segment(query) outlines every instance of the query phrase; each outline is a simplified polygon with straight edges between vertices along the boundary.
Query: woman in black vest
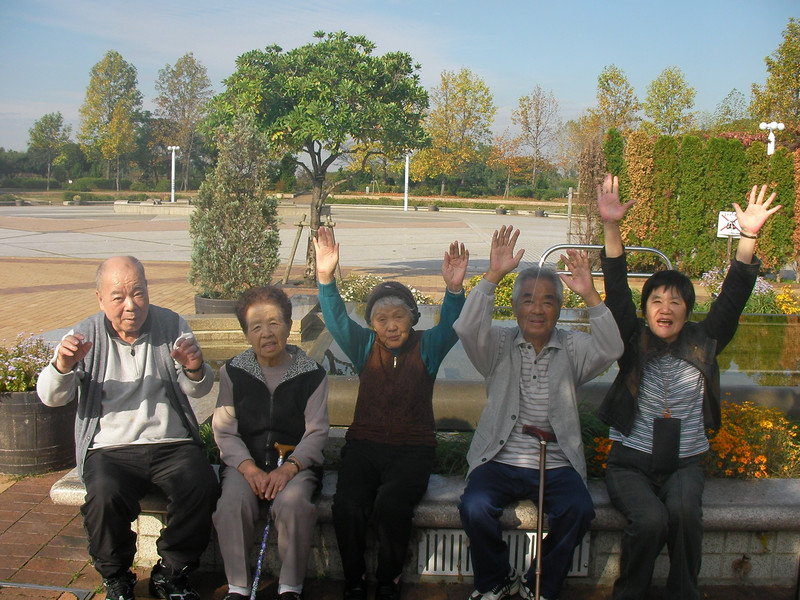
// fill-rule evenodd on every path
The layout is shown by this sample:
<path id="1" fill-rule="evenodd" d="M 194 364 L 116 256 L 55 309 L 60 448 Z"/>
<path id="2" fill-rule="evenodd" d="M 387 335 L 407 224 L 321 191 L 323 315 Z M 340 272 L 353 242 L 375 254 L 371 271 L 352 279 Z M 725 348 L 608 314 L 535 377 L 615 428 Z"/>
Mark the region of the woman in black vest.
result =
<path id="1" fill-rule="evenodd" d="M 249 556 L 257 537 L 260 504 L 272 500 L 271 513 L 278 534 L 278 546 L 281 563 L 278 591 L 280 600 L 301 599 L 316 518 L 316 506 L 310 501 L 322 475 L 323 449 L 328 436 L 327 379 L 324 370 L 298 347 L 287 344 L 292 321 L 290 300 L 280 288 L 268 286 L 251 289 L 243 293 L 237 304 L 236 314 L 251 348 L 226 362 L 220 371 L 220 389 L 212 424 L 223 465 L 221 473 L 222 491 L 214 518 L 229 587 L 225 600 L 249 598 L 252 581 Z M 274 443 L 296 446 L 294 451 L 279 468 Z"/>

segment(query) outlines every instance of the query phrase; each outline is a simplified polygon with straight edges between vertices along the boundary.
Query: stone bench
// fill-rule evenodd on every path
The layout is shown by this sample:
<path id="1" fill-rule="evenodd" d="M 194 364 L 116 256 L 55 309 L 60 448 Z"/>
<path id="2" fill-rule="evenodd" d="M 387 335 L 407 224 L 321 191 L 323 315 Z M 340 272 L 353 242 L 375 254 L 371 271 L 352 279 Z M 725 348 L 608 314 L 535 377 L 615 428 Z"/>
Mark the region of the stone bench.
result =
<path id="1" fill-rule="evenodd" d="M 793 586 L 797 580 L 800 551 L 800 480 L 768 479 L 764 480 L 708 480 L 704 495 L 704 541 L 701 583 Z M 413 519 L 415 531 L 403 579 L 407 581 L 444 581 L 470 573 L 466 547 L 457 507 L 464 485 L 463 477 L 434 475 Z M 590 481 L 588 486 L 595 505 L 596 515 L 588 538 L 576 553 L 571 584 L 610 585 L 617 576 L 621 532 L 626 522 L 611 505 L 603 481 Z M 328 470 L 318 500 L 318 526 L 308 575 L 341 579 L 342 573 L 331 518 L 331 509 L 337 474 Z M 165 520 L 165 500 L 157 495 L 150 495 L 142 501 L 142 514 L 134 525 L 138 538 L 137 564 L 147 565 L 156 562 L 155 541 Z M 537 512 L 533 502 L 525 501 L 506 508 L 501 521 L 511 543 L 526 544 L 536 527 Z M 83 501 L 84 489 L 74 469 L 53 485 L 50 495 L 55 504 L 80 505 Z M 201 569 L 223 570 L 214 539 L 201 560 Z M 664 584 L 669 560 L 663 551 L 657 562 L 654 582 Z M 277 550 L 273 540 L 266 565 L 278 565 Z M 741 569 L 742 563 L 750 563 L 749 574 Z"/>

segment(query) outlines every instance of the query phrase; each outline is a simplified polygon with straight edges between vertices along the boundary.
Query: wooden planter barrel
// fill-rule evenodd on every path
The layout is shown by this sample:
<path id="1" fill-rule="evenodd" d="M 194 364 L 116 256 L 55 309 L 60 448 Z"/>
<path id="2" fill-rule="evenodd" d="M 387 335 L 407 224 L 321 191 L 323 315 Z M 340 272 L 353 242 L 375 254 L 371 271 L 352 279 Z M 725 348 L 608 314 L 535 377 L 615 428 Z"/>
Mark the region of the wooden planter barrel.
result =
<path id="1" fill-rule="evenodd" d="M 41 402 L 34 390 L 30 392 L 14 392 L 0 394 L 0 473 L 13 474 L 38 474 L 68 468 L 75 466 L 74 425 L 77 401 L 61 407 L 48 407 Z"/>

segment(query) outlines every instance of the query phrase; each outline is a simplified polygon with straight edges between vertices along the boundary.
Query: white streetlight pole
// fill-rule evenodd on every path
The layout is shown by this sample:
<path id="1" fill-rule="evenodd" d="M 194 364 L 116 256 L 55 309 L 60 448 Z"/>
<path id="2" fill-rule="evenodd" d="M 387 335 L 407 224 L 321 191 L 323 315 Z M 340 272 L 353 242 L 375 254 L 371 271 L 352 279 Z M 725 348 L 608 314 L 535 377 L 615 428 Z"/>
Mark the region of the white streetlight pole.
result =
<path id="1" fill-rule="evenodd" d="M 409 165 L 411 152 L 409 149 L 405 154 L 405 177 L 404 200 L 404 211 L 408 211 L 408 201 L 409 179 Z"/>
<path id="2" fill-rule="evenodd" d="M 175 152 L 181 148 L 178 146 L 168 146 L 167 148 L 171 153 L 171 202 L 174 203 L 175 201 Z"/>
<path id="3" fill-rule="evenodd" d="M 759 128 L 763 130 L 769 129 L 767 152 L 768 155 L 772 155 L 775 150 L 775 137 L 774 130 L 782 131 L 785 126 L 783 122 L 776 122 L 774 121 L 769 123 L 763 122 L 760 123 Z"/>

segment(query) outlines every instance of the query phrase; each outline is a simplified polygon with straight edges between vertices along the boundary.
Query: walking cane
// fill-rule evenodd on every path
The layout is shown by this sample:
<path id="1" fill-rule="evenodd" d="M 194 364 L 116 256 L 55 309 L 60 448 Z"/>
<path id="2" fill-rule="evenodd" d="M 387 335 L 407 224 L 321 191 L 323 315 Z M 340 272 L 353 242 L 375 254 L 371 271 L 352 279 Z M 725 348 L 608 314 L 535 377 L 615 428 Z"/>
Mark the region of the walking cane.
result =
<path id="1" fill-rule="evenodd" d="M 250 600 L 255 600 L 267 545 L 271 518 L 271 501 L 268 504 L 266 523 L 263 534 L 260 548 L 250 596 Z M 276 442 L 273 446 L 278 452 L 277 468 L 283 464 L 285 456 L 296 447 L 291 445 L 280 444 Z"/>
<path id="2" fill-rule="evenodd" d="M 523 425 L 522 429 L 523 433 L 538 438 L 540 445 L 539 472 L 539 487 L 537 511 L 537 528 L 535 548 L 536 571 L 535 592 L 535 596 L 536 600 L 540 599 L 541 573 L 541 552 L 543 532 L 543 522 L 544 514 L 543 510 L 545 479 L 546 461 L 546 451 L 548 442 L 556 442 L 556 436 L 552 433 L 544 431 L 536 427 L 529 425 Z"/>

